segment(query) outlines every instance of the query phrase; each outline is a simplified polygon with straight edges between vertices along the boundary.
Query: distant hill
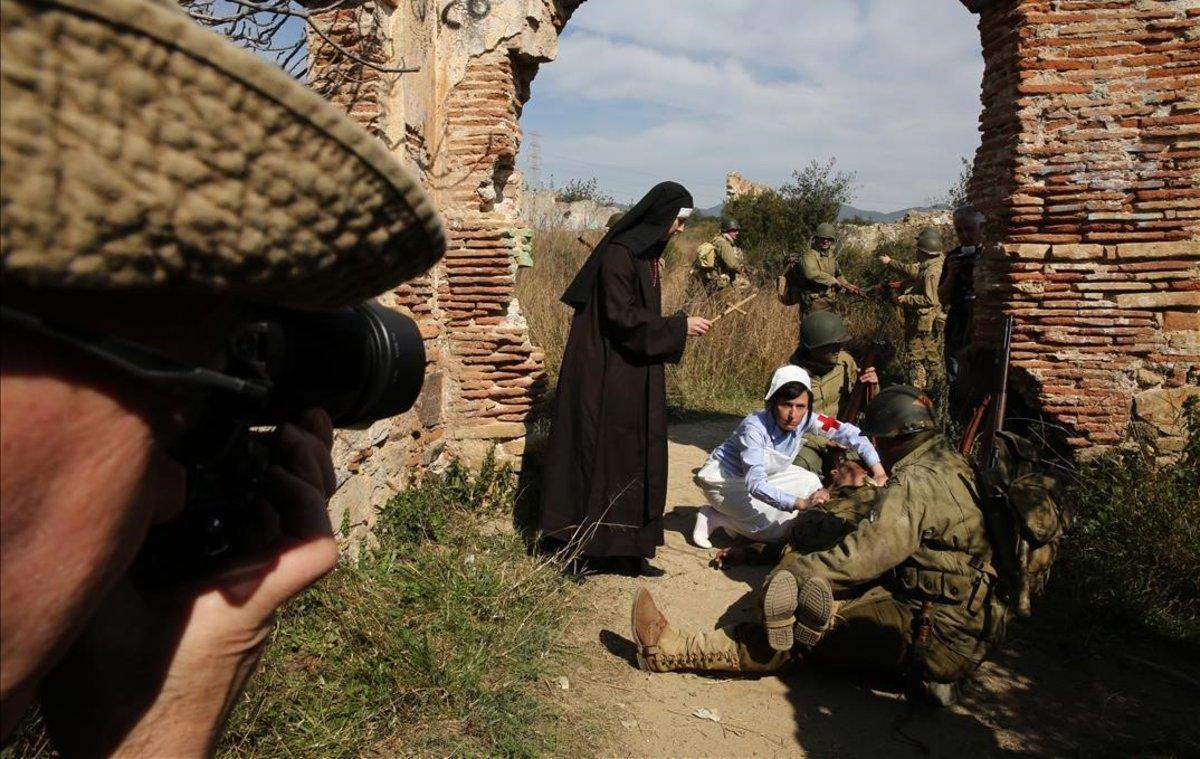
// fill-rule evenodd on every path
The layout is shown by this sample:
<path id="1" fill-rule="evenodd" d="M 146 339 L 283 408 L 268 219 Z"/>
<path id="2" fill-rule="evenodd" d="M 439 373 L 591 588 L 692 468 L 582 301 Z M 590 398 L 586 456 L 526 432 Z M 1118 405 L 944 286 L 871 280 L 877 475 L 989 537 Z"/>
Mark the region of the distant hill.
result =
<path id="1" fill-rule="evenodd" d="M 866 220 L 878 223 L 896 222 L 912 211 L 926 211 L 945 210 L 949 207 L 942 205 L 910 207 L 891 212 L 881 212 L 861 209 L 848 205 L 842 205 L 838 217 L 839 221 L 857 217 Z"/>
<path id="2" fill-rule="evenodd" d="M 949 207 L 944 205 L 924 206 L 914 206 L 890 212 L 883 212 L 861 209 L 848 205 L 842 205 L 838 217 L 839 221 L 857 217 L 871 222 L 884 223 L 898 221 L 911 211 L 924 211 L 945 210 Z M 695 210 L 698 215 L 713 217 L 720 217 L 723 211 L 723 204 L 718 204 L 709 208 Z"/>

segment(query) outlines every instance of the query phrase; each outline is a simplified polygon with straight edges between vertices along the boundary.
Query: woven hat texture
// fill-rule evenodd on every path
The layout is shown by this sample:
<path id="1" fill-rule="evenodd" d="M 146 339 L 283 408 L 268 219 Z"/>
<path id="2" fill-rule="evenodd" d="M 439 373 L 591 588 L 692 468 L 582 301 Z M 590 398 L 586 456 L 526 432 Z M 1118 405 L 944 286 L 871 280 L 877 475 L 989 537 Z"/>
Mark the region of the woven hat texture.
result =
<path id="1" fill-rule="evenodd" d="M 445 251 L 442 223 L 421 188 L 386 148 L 335 108 L 278 69 L 194 23 L 173 4 L 157 0 L 0 0 L 0 254 L 5 285 L 102 290 L 184 290 L 234 294 L 257 301 L 310 308 L 337 307 L 378 294 L 428 269 Z"/>

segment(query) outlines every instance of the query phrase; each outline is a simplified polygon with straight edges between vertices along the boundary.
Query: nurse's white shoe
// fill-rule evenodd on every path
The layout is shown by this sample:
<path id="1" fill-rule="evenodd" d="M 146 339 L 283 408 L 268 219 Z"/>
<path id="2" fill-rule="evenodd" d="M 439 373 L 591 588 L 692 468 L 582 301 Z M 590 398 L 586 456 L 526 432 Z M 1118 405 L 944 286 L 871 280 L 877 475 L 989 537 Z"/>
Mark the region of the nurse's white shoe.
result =
<path id="1" fill-rule="evenodd" d="M 723 526 L 720 522 L 719 513 L 709 506 L 702 506 L 697 512 L 695 524 L 693 529 L 692 538 L 694 544 L 702 548 L 713 548 L 710 538 L 713 532 Z"/>

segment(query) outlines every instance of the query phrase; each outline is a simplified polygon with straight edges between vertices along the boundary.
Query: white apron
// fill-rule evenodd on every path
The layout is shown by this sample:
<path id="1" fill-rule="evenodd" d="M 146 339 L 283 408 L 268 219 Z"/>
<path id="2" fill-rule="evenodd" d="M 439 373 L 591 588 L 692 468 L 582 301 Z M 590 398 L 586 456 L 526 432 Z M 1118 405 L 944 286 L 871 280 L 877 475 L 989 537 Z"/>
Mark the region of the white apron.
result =
<path id="1" fill-rule="evenodd" d="M 744 477 L 730 476 L 721 470 L 720 463 L 715 457 L 711 457 L 696 475 L 694 480 L 704 493 L 710 505 L 732 524 L 723 526 L 748 538 L 771 542 L 782 541 L 788 536 L 789 522 L 798 515 L 797 511 L 784 511 L 749 496 Z M 796 453 L 789 456 L 769 449 L 764 452 L 764 465 L 771 485 L 799 497 L 807 497 L 823 487 L 817 475 L 792 464 Z"/>

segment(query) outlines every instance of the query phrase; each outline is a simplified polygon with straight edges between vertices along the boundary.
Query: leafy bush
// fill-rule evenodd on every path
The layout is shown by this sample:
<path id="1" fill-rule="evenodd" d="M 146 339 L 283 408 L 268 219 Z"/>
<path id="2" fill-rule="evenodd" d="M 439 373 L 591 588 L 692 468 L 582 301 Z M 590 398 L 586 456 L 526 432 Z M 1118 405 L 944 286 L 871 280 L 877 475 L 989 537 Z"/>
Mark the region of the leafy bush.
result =
<path id="1" fill-rule="evenodd" d="M 1085 601 L 1078 605 L 1110 625 L 1113 621 L 1144 627 L 1167 637 L 1200 646 L 1200 403 L 1187 405 L 1183 420 L 1188 430 L 1187 443 L 1180 462 L 1158 468 L 1151 454 L 1141 449 L 1123 449 L 1080 465 L 1074 491 L 1078 504 L 1077 521 L 1063 542 L 1063 582 L 1072 598 Z"/>
<path id="2" fill-rule="evenodd" d="M 570 180 L 567 185 L 556 192 L 556 200 L 565 203 L 588 200 L 593 201 L 600 205 L 614 205 L 615 201 L 612 196 L 600 190 L 597 179 L 593 177 L 587 180 L 575 179 Z"/>
<path id="3" fill-rule="evenodd" d="M 794 255 L 806 249 L 817 226 L 822 222 L 835 222 L 842 205 L 850 201 L 854 178 L 853 174 L 835 170 L 835 159 L 822 163 L 813 161 L 806 167 L 793 173 L 791 182 L 775 190 L 740 196 L 726 203 L 724 213 L 738 220 L 741 227 L 739 243 L 746 251 L 748 263 L 757 273 L 761 282 L 772 281 L 790 262 Z"/>

